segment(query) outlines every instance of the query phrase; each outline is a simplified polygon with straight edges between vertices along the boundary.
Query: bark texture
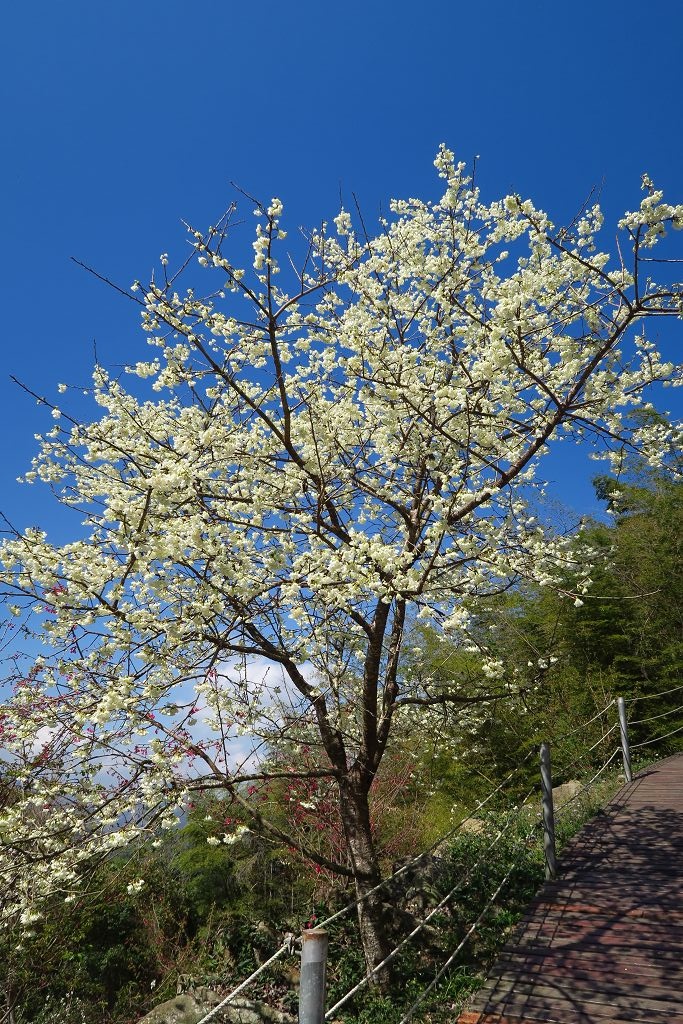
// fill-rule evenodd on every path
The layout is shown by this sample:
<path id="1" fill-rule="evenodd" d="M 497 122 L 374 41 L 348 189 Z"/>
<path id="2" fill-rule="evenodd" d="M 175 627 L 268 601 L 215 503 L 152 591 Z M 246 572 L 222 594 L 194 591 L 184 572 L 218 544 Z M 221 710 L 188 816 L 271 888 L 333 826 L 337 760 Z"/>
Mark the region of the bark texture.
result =
<path id="1" fill-rule="evenodd" d="M 353 773 L 340 787 L 340 807 L 347 845 L 353 871 L 356 893 L 358 900 L 358 916 L 362 946 L 368 971 L 382 962 L 391 950 L 385 919 L 384 904 L 385 894 L 380 890 L 375 893 L 371 891 L 382 881 L 380 867 L 377 859 L 371 828 L 367 784 L 357 773 Z M 385 983 L 387 972 L 383 971 L 372 980 L 381 985 Z"/>

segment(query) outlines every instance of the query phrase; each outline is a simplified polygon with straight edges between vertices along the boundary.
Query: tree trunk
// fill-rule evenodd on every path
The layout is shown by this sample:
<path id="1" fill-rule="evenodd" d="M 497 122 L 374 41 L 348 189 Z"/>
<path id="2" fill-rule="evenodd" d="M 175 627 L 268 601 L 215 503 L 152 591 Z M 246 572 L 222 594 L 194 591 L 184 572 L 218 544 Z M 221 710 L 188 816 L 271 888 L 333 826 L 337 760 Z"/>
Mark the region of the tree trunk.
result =
<path id="1" fill-rule="evenodd" d="M 382 890 L 366 896 L 381 880 L 381 874 L 375 851 L 370 822 L 368 795 L 368 787 L 358 775 L 352 775 L 344 780 L 340 786 L 340 807 L 347 847 L 353 870 L 357 898 L 365 897 L 358 903 L 358 916 L 362 946 L 368 971 L 379 964 L 388 954 L 391 948 L 385 925 L 384 902 L 386 895 Z M 374 983 L 381 985 L 387 981 L 388 975 L 386 969 L 373 979 Z"/>

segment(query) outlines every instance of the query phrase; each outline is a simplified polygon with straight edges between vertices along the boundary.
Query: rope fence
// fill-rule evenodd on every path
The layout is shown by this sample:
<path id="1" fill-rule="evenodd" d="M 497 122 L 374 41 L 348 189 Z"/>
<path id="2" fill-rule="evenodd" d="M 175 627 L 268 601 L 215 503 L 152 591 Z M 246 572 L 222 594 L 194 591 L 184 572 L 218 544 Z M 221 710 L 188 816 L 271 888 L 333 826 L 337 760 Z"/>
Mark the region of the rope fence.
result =
<path id="1" fill-rule="evenodd" d="M 603 708 L 586 721 L 581 723 L 566 733 L 555 739 L 555 743 L 563 742 L 580 732 L 595 722 L 603 718 L 612 706 L 616 705 L 616 701 L 613 697 Z"/>
<path id="2" fill-rule="evenodd" d="M 460 832 L 465 824 L 474 820 L 476 815 L 500 792 L 505 788 L 512 779 L 529 760 L 536 751 L 530 750 L 515 769 L 497 786 L 471 810 L 466 814 L 462 816 L 458 823 L 436 840 L 428 847 L 384 879 L 374 887 L 316 925 L 317 928 L 324 928 L 353 909 L 357 908 L 360 904 L 416 865 L 435 850 L 442 844 Z"/>
<path id="3" fill-rule="evenodd" d="M 270 958 L 261 965 L 247 978 L 237 986 L 215 1007 L 197 1022 L 197 1024 L 205 1024 L 212 1019 L 248 987 L 264 972 L 286 952 L 291 952 L 291 947 L 289 942 L 285 942 Z"/>
<path id="4" fill-rule="evenodd" d="M 619 723 L 615 722 L 600 739 L 591 746 L 582 754 L 577 757 L 567 765 L 562 764 L 561 769 L 562 773 L 566 775 L 583 763 L 585 763 L 590 754 L 594 752 L 599 747 L 619 728 Z"/>
<path id="5" fill-rule="evenodd" d="M 426 987 L 401 1020 L 400 1024 L 406 1024 L 414 1015 L 417 1009 L 437 984 L 452 964 L 488 913 L 495 901 L 514 871 L 522 861 L 523 855 L 520 855 L 510 868 L 489 898 L 485 906 L 465 934 L 430 984 Z"/>
<path id="6" fill-rule="evenodd" d="M 428 847 L 375 886 L 320 922 L 316 924 L 316 930 L 322 930 L 352 910 L 400 876 L 408 871 L 437 848 L 441 844 L 458 833 L 467 822 L 474 820 L 475 816 L 500 792 L 505 789 L 512 779 L 529 760 L 536 751 L 530 750 L 515 769 L 507 775 L 505 779 L 465 814 L 455 826 L 441 836 Z M 287 952 L 293 953 L 292 943 L 289 939 L 266 961 L 223 998 L 219 1004 L 197 1022 L 197 1024 L 206 1024 L 227 1006 L 263 973 Z M 377 968 L 366 980 L 370 980 L 379 969 Z M 530 789 L 529 796 L 534 791 Z"/>
<path id="7" fill-rule="evenodd" d="M 487 856 L 513 827 L 517 822 L 512 818 L 505 827 L 500 830 L 479 859 L 469 867 L 465 875 L 450 891 L 429 913 L 384 959 L 369 972 L 331 1008 L 327 1012 L 325 1016 L 326 1020 L 331 1018 L 335 1012 L 348 1002 L 359 990 L 367 984 L 386 966 L 393 961 L 399 952 L 403 948 L 424 929 L 431 919 L 437 915 L 450 901 L 457 891 L 461 890 L 478 866 L 482 864 Z M 519 806 L 518 811 L 535 790 L 533 786 Z"/>
<path id="8" fill-rule="evenodd" d="M 518 822 L 519 814 L 539 787 L 536 782 L 521 800 L 508 808 L 509 819 L 457 882 L 390 952 L 325 1011 L 324 1003 L 327 927 L 415 867 L 441 845 L 461 832 L 496 796 L 505 791 L 537 751 L 532 747 L 511 772 L 452 827 L 430 845 L 370 889 L 327 917 L 302 935 L 302 947 L 306 949 L 306 939 L 325 940 L 319 947 L 323 952 L 310 954 L 310 943 L 307 963 L 303 951 L 300 990 L 300 1024 L 320 1024 L 330 1020 L 385 968 L 447 907 L 457 893 L 465 889 L 475 871 L 482 866 L 491 852 Z M 627 723 L 624 705 L 664 697 L 683 690 L 683 684 L 656 694 L 649 694 L 629 699 L 612 699 L 596 714 L 553 741 L 559 745 L 604 717 L 611 708 L 618 706 L 620 718 L 568 765 L 563 765 L 560 770 L 565 775 L 578 765 L 590 763 L 595 752 L 621 727 L 621 742 L 581 788 L 565 801 L 555 814 L 553 807 L 549 755 L 545 752 L 547 775 L 543 787 L 543 820 L 546 854 L 546 877 L 556 877 L 548 872 L 550 847 L 554 862 L 554 821 L 562 816 L 594 786 L 621 754 L 627 783 L 631 781 L 630 751 L 647 747 L 683 732 L 683 726 L 634 744 L 629 744 L 628 727 L 647 725 L 683 711 L 683 705 Z M 444 976 L 490 912 L 500 894 L 526 855 L 524 848 L 487 898 L 485 904 L 437 973 L 401 1018 L 400 1024 L 407 1024 Z M 289 935 L 279 949 L 229 993 L 196 1024 L 207 1024 L 281 957 L 294 952 L 294 935 Z M 538 812 L 535 824 L 526 834 L 523 844 L 527 844 L 540 825 Z M 541 775 L 543 767 L 543 743 L 541 757 Z M 303 1006 L 304 990 L 308 993 Z"/>

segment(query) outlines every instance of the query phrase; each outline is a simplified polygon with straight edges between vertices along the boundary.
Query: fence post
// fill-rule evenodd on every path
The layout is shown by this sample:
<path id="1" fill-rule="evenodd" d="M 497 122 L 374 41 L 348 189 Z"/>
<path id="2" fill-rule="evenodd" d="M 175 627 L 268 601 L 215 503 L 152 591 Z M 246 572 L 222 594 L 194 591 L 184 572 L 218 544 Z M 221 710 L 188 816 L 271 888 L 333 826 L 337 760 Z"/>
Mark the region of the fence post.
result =
<path id="1" fill-rule="evenodd" d="M 632 782 L 632 774 L 626 712 L 624 697 L 619 697 L 617 701 L 619 720 L 622 751 L 625 778 L 627 783 Z"/>
<path id="2" fill-rule="evenodd" d="M 303 930 L 302 937 L 300 988 L 299 997 L 299 1024 L 323 1024 L 325 1011 L 326 968 L 328 941 L 328 933 L 322 928 Z"/>
<path id="3" fill-rule="evenodd" d="M 545 876 L 548 880 L 557 878 L 557 864 L 555 840 L 554 815 L 550 750 L 548 742 L 542 742 L 540 749 L 540 760 L 542 795 L 542 802 L 544 837 L 544 847 L 546 866 Z"/>

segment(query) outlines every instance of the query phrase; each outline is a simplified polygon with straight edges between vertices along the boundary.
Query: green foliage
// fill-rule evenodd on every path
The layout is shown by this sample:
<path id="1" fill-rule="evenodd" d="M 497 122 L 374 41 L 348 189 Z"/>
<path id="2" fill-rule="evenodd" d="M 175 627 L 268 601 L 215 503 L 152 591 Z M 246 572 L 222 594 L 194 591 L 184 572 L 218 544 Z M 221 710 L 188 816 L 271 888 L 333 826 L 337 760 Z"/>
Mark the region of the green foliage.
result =
<path id="1" fill-rule="evenodd" d="M 3 935 L 0 956 L 5 991 L 10 992 L 20 1007 L 19 1021 L 40 1021 L 48 995 L 51 1014 L 59 1012 L 78 1020 L 84 1012 L 88 1021 L 124 1020 L 148 1003 L 151 986 L 176 958 L 179 944 L 185 942 L 188 905 L 178 880 L 158 856 L 132 856 L 112 859 L 99 869 L 88 895 L 70 904 L 53 900 L 43 918 L 35 924 L 33 934 Z M 128 889 L 141 876 L 146 882 L 140 892 Z"/>
<path id="2" fill-rule="evenodd" d="M 592 536 L 609 554 L 609 559 L 598 574 L 585 607 L 568 615 L 567 632 L 573 639 L 571 656 L 586 678 L 595 678 L 598 673 L 609 679 L 612 690 L 626 697 L 650 697 L 678 686 L 683 676 L 683 576 L 681 568 L 683 525 L 683 485 L 660 475 L 655 477 L 638 472 L 625 482 L 601 477 L 596 483 L 599 493 L 606 496 L 615 519 L 611 527 L 593 527 Z M 631 729 L 631 743 L 648 741 L 683 726 L 683 715 L 670 713 L 683 702 L 681 692 L 651 700 L 634 708 L 631 718 L 649 717 L 653 720 Z M 662 755 L 683 749 L 683 734 L 677 734 L 657 745 Z"/>
<path id="3" fill-rule="evenodd" d="M 197 814 L 192 814 L 187 823 L 172 844 L 169 854 L 170 865 L 181 881 L 196 921 L 203 922 L 214 909 L 224 907 L 240 891 L 234 876 L 234 863 L 225 846 L 210 846 L 206 840 L 216 830 L 211 821 L 204 820 Z"/>
<path id="4" fill-rule="evenodd" d="M 179 974 L 201 978 L 209 974 L 237 982 L 271 954 L 282 939 L 271 923 L 282 925 L 288 892 L 274 899 L 270 854 L 253 847 L 236 851 L 224 845 L 210 846 L 205 839 L 216 830 L 207 819 L 208 807 L 196 808 L 180 832 L 165 837 L 156 850 L 130 850 L 104 864 L 88 886 L 88 896 L 71 903 L 53 901 L 31 935 L 6 933 L 0 937 L 0 990 L 14 1007 L 17 1024 L 128 1024 L 174 993 Z M 144 886 L 136 892 L 137 879 L 144 879 Z"/>
<path id="5" fill-rule="evenodd" d="M 492 703 L 475 728 L 461 729 L 457 717 L 451 727 L 451 737 L 436 759 L 441 788 L 430 809 L 442 825 L 454 804 L 470 806 L 517 769 L 517 775 L 505 789 L 505 799 L 522 794 L 536 774 L 535 751 L 542 739 L 552 743 L 555 780 L 561 783 L 604 763 L 615 743 L 606 733 L 617 722 L 614 706 L 599 714 L 615 696 L 648 697 L 677 687 L 683 677 L 683 576 L 681 572 L 681 537 L 683 533 L 683 486 L 662 473 L 655 475 L 634 468 L 627 482 L 602 477 L 596 481 L 597 492 L 610 504 L 612 522 L 588 524 L 576 538 L 595 551 L 591 586 L 579 595 L 570 590 L 511 591 L 494 599 L 476 615 L 474 633 L 503 663 L 513 696 Z M 675 709 L 683 703 L 682 691 L 630 707 L 632 743 L 649 742 L 672 730 L 676 733 L 656 744 L 661 755 L 683 749 L 683 715 Z M 473 672 L 473 657 L 422 630 L 423 671 L 442 691 L 457 686 L 464 695 L 475 691 L 480 684 Z"/>

